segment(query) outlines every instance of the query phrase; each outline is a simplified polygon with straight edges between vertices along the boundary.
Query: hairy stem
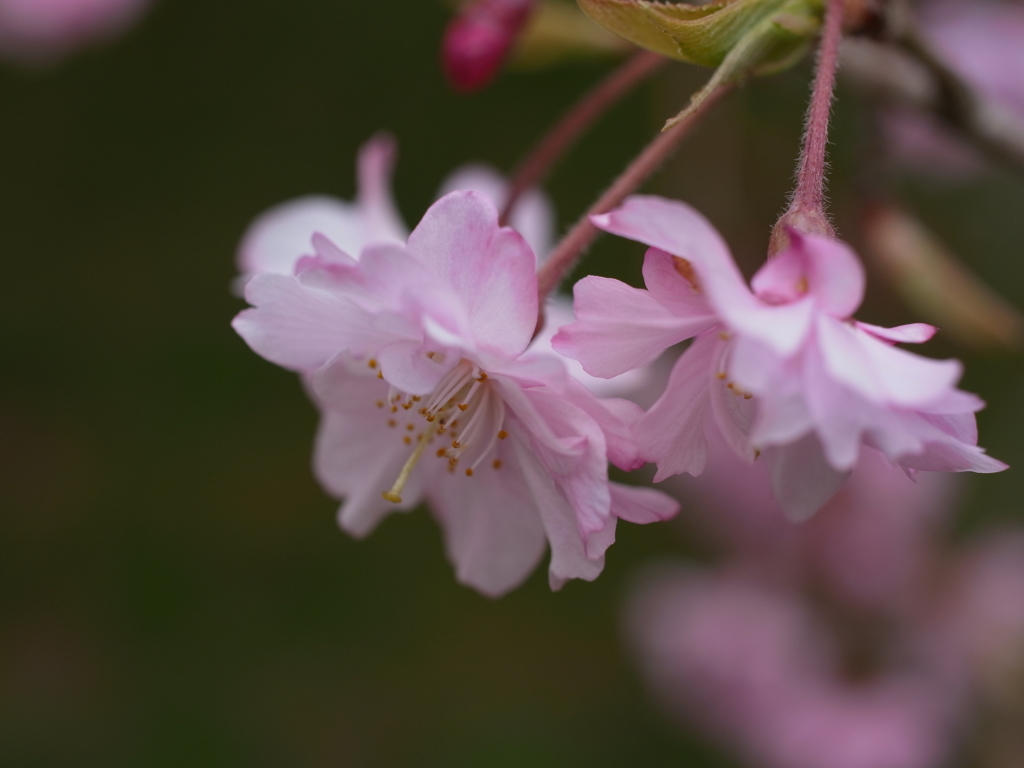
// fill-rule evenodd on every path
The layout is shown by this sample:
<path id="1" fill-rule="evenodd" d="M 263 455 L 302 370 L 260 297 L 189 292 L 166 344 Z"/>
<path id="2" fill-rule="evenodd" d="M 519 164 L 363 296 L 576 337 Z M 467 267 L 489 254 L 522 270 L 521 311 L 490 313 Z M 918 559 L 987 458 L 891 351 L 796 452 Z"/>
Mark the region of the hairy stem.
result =
<path id="1" fill-rule="evenodd" d="M 561 241 L 538 273 L 539 294 L 542 300 L 561 283 L 599 232 L 590 220 L 591 216 L 608 212 L 620 204 L 629 195 L 638 189 L 670 157 L 681 141 L 690 131 L 734 86 L 726 85 L 717 89 L 693 112 L 681 122 L 656 137 L 588 210 Z"/>
<path id="2" fill-rule="evenodd" d="M 640 51 L 615 70 L 574 105 L 534 148 L 512 175 L 508 196 L 502 211 L 500 219 L 502 225 L 507 224 L 514 206 L 525 191 L 541 183 L 567 150 L 590 128 L 592 124 L 635 87 L 662 67 L 668 61 L 663 56 L 647 51 Z"/>
<path id="3" fill-rule="evenodd" d="M 816 72 L 806 122 L 802 148 L 797 174 L 797 184 L 787 211 L 776 225 L 772 237 L 771 254 L 782 248 L 788 237 L 785 232 L 787 227 L 795 227 L 810 234 L 833 235 L 834 231 L 825 212 L 825 194 L 829 124 L 843 27 L 845 0 L 828 0 L 816 67 Z"/>

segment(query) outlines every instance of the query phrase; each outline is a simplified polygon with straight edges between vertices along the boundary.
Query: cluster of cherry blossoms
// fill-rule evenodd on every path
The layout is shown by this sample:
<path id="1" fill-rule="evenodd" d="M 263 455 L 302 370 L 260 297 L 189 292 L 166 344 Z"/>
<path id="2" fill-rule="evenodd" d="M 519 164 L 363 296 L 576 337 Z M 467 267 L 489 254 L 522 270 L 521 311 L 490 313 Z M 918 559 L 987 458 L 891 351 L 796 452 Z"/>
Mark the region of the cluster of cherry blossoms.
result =
<path id="1" fill-rule="evenodd" d="M 882 459 L 912 478 L 919 472 L 999 472 L 1007 467 L 978 448 L 975 415 L 983 401 L 956 387 L 963 371 L 959 361 L 926 358 L 897 345 L 925 343 L 937 330 L 922 323 L 887 329 L 853 319 L 865 293 L 865 271 L 856 253 L 833 233 L 823 208 L 824 150 L 844 3 L 832 0 L 826 18 L 797 191 L 772 240 L 771 256 L 748 285 L 719 234 L 696 210 L 679 201 L 630 194 L 711 104 L 730 88 L 735 73 L 723 62 L 711 84 L 552 251 L 552 213 L 528 174 L 508 183 L 494 172 L 476 167 L 456 173 L 410 233 L 389 194 L 394 147 L 386 137 L 373 140 L 360 153 L 360 193 L 354 204 L 316 196 L 274 208 L 255 222 L 240 248 L 240 285 L 249 304 L 233 326 L 258 355 L 300 374 L 322 417 L 314 455 L 317 478 L 342 503 L 338 521 L 352 535 L 365 536 L 388 514 L 427 505 L 440 525 L 459 580 L 493 596 L 520 585 L 549 548 L 551 587 L 599 575 L 619 520 L 648 524 L 675 516 L 680 504 L 662 490 L 610 481 L 609 464 L 628 471 L 655 463 L 657 482 L 678 474 L 700 475 L 708 462 L 708 441 L 722 441 L 738 461 L 765 465 L 776 501 L 792 521 L 809 518 L 834 496 L 860 461 Z M 533 3 L 488 1 L 470 4 L 453 23 L 445 43 L 448 74 L 466 90 L 491 80 L 527 21 Z M 573 318 L 550 295 L 598 229 L 646 244 L 643 290 L 592 275 L 574 285 Z M 645 411 L 625 397 L 627 382 L 650 377 L 650 367 L 667 350 L 688 340 L 655 404 Z M 744 39 L 768 35 L 758 3 L 741 0 L 726 7 L 750 12 Z M 617 33 L 639 6 L 618 0 Z M 610 3 L 587 2 L 582 6 L 600 22 Z M 673 38 L 685 50 L 683 22 Z M 648 39 L 637 32 L 626 37 L 642 44 Z"/>
<path id="2" fill-rule="evenodd" d="M 477 189 L 459 189 L 441 197 L 407 236 L 387 192 L 392 146 L 379 139 L 366 146 L 361 157 L 361 196 L 355 207 L 314 197 L 269 213 L 254 226 L 241 251 L 246 299 L 254 306 L 235 319 L 235 329 L 266 359 L 301 372 L 323 414 L 316 449 L 316 471 L 324 486 L 344 500 L 338 516 L 342 526 L 355 535 L 367 535 L 389 512 L 412 510 L 426 499 L 445 532 L 448 551 L 461 581 L 497 596 L 520 583 L 536 566 L 547 546 L 551 549 L 550 579 L 554 588 L 573 578 L 595 579 L 620 519 L 643 524 L 674 516 L 679 504 L 663 493 L 608 481 L 608 461 L 628 471 L 642 465 L 632 427 L 643 411 L 627 400 L 596 398 L 545 343 L 532 342 L 538 321 L 537 256 L 526 239 L 512 228 L 500 227 L 494 199 Z M 542 201 L 526 199 L 517 220 L 536 242 L 544 241 L 547 210 Z M 478 172 L 460 174 L 466 186 L 483 186 L 500 195 L 502 182 Z M 312 234 L 305 254 L 300 242 Z"/>

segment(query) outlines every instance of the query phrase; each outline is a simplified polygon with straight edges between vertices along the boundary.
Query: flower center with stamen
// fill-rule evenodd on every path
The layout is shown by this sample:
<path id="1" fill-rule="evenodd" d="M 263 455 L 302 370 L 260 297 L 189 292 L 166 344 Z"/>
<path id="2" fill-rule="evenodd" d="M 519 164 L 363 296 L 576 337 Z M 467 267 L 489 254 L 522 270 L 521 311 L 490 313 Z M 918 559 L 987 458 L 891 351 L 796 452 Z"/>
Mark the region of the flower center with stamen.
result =
<path id="1" fill-rule="evenodd" d="M 462 462 L 465 476 L 472 477 L 477 466 L 491 455 L 498 440 L 506 439 L 508 433 L 504 430 L 505 412 L 504 403 L 486 373 L 467 360 L 463 360 L 442 379 L 432 393 L 421 396 L 408 394 L 392 387 L 386 401 L 376 400 L 376 407 L 384 409 L 387 426 L 396 430 L 397 437 L 414 448 L 391 489 L 381 495 L 391 503 L 400 503 L 402 491 L 428 446 L 439 441 L 441 445 L 434 452 L 435 457 L 446 461 L 448 472 L 455 473 Z M 496 458 L 490 465 L 496 470 L 502 466 Z"/>

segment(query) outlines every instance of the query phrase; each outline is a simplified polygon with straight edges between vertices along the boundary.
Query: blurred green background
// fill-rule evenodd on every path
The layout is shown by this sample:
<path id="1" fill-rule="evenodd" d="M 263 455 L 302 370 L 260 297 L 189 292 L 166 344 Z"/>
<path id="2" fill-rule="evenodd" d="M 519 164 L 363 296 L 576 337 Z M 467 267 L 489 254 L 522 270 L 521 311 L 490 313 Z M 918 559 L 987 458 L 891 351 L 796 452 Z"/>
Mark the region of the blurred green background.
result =
<path id="1" fill-rule="evenodd" d="M 161 0 L 140 26 L 114 44 L 45 70 L 0 69 L 0 244 L 3 256 L 0 357 L 0 765 L 21 768 L 52 766 L 228 767 L 419 766 L 510 768 L 732 765 L 666 720 L 647 700 L 620 640 L 616 616 L 631 577 L 643 561 L 694 550 L 673 526 L 622 527 L 602 578 L 551 594 L 542 570 L 509 597 L 495 603 L 455 584 L 436 527 L 423 511 L 390 519 L 367 542 L 353 542 L 334 526 L 335 503 L 318 490 L 308 467 L 316 416 L 294 377 L 252 354 L 228 326 L 243 303 L 229 294 L 235 245 L 250 219 L 271 204 L 312 191 L 352 197 L 355 149 L 377 129 L 391 129 L 402 142 L 396 194 L 409 223 L 417 221 L 444 176 L 462 162 L 481 159 L 507 170 L 573 99 L 612 66 L 601 61 L 506 76 L 485 94 L 463 99 L 448 91 L 436 63 L 446 9 L 432 0 L 357 3 L 349 0 Z M 756 265 L 789 186 L 806 96 L 807 66 L 750 86 L 717 111 L 657 183 L 703 208 L 721 228 L 747 266 Z M 1024 186 L 998 172 L 957 186 L 899 179 L 896 191 L 980 272 L 1019 305 L 1024 302 Z M 619 106 L 574 152 L 548 185 L 565 228 L 681 103 L 705 74 L 678 65 Z M 939 340 L 931 353 L 967 357 L 967 385 L 991 403 L 980 419 L 983 445 L 1013 465 L 1022 461 L 1024 370 L 1019 356 L 974 357 Z M 858 242 L 856 207 L 866 141 L 863 104 L 846 92 L 838 110 L 832 186 L 841 232 Z M 962 519 L 966 528 L 1019 514 L 1024 481 L 1014 472 L 972 480 Z M 642 248 L 606 238 L 595 247 L 589 269 L 636 280 Z M 884 287 L 875 285 L 864 319 L 907 320 Z"/>

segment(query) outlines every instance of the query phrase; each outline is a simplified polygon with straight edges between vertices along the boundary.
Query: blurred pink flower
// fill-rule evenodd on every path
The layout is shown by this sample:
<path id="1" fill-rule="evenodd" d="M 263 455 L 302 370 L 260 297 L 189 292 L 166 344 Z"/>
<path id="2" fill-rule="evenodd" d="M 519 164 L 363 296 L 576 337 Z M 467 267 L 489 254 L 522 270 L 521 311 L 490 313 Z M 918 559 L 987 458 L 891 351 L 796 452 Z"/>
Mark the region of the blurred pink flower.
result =
<path id="1" fill-rule="evenodd" d="M 309 195 L 278 204 L 257 217 L 244 234 L 237 256 L 241 284 L 258 272 L 291 274 L 299 258 L 309 250 L 311 237 L 318 232 L 343 251 L 358 257 L 364 247 L 375 242 L 405 242 L 409 232 L 394 200 L 391 184 L 397 153 L 397 144 L 390 134 L 380 133 L 369 140 L 359 150 L 357 162 L 358 191 L 355 201 L 350 202 L 326 195 Z M 511 215 L 510 226 L 521 234 L 542 262 L 551 247 L 555 224 L 553 211 L 547 197 L 539 190 L 528 190 L 520 199 Z M 486 194 L 498 208 L 503 205 L 507 194 L 507 181 L 489 166 L 469 165 L 456 170 L 442 183 L 437 199 L 456 190 L 473 190 Z"/>
<path id="2" fill-rule="evenodd" d="M 914 480 L 875 451 L 864 451 L 848 481 L 812 520 L 794 527 L 773 498 L 768 470 L 761 461 L 750 465 L 737 458 L 713 429 L 708 432 L 708 465 L 701 477 L 681 477 L 670 481 L 670 488 L 687 501 L 686 521 L 692 521 L 734 562 L 738 560 L 770 580 L 794 583 L 810 578 L 830 596 L 859 608 L 891 612 L 904 609 L 921 597 L 941 525 L 947 520 L 957 496 L 955 477 L 941 473 L 918 473 Z"/>
<path id="3" fill-rule="evenodd" d="M 955 70 L 972 85 L 987 96 L 1024 117 L 1024 61 L 1021 56 L 1021 50 L 1024 45 L 1024 3 L 998 0 L 967 2 L 960 0 L 942 0 L 926 3 L 921 10 L 921 22 L 926 35 Z"/>
<path id="4" fill-rule="evenodd" d="M 938 361 L 914 355 L 893 345 L 927 341 L 936 329 L 922 324 L 886 329 L 850 319 L 862 301 L 865 284 L 864 270 L 854 253 L 840 241 L 790 232 L 791 245 L 759 270 L 748 287 L 720 236 L 702 216 L 684 203 L 637 195 L 609 214 L 593 217 L 597 227 L 651 245 L 645 264 L 646 292 L 602 278 L 586 277 L 575 286 L 577 322 L 562 329 L 554 340 L 555 349 L 580 361 L 590 374 L 609 377 L 649 362 L 667 346 L 697 335 L 696 341 L 677 362 L 664 395 L 636 426 L 642 457 L 659 465 L 656 481 L 677 473 L 700 474 L 706 462 L 705 413 L 710 408 L 716 426 L 736 454 L 751 461 L 764 453 L 776 499 L 790 518 L 803 519 L 814 513 L 836 492 L 861 455 L 861 445 L 877 450 L 909 470 L 998 472 L 1007 467 L 978 449 L 974 412 L 984 407 L 979 398 L 954 388 L 963 370 L 957 360 Z"/>
<path id="5" fill-rule="evenodd" d="M 90 43 L 101 42 L 116 36 L 137 20 L 150 4 L 150 0 L 0 0 L 0 55 L 29 63 L 50 61 Z"/>
<path id="6" fill-rule="evenodd" d="M 303 372 L 325 411 L 317 446 L 317 473 L 325 487 L 345 500 L 338 515 L 342 526 L 355 535 L 366 535 L 391 511 L 412 509 L 427 497 L 445 532 L 446 544 L 460 581 L 497 596 L 520 583 L 534 568 L 548 542 L 552 551 L 550 578 L 556 588 L 571 578 L 594 579 L 600 572 L 618 518 L 644 523 L 672 516 L 679 505 L 659 492 L 609 483 L 607 460 L 629 470 L 638 464 L 628 425 L 640 411 L 625 401 L 600 401 L 570 376 L 556 356 L 528 353 L 537 317 L 536 256 L 518 233 L 498 226 L 495 204 L 479 192 L 452 192 L 433 205 L 404 245 L 395 242 L 366 245 L 357 261 L 320 234 L 313 237 L 314 253 L 298 261 L 293 275 L 261 271 L 246 282 L 246 297 L 254 307 L 239 314 L 233 325 L 254 350 L 274 363 Z"/>
<path id="7" fill-rule="evenodd" d="M 342 251 L 358 256 L 364 247 L 375 242 L 404 243 L 409 232 L 393 199 L 391 181 L 397 150 L 396 142 L 391 136 L 382 133 L 375 136 L 360 148 L 357 163 L 358 192 L 356 200 L 350 203 L 326 195 L 312 195 L 299 198 L 277 205 L 262 214 L 250 225 L 242 239 L 237 256 L 241 284 L 257 273 L 292 274 L 299 259 L 309 249 L 312 236 L 318 232 Z"/>
<path id="8" fill-rule="evenodd" d="M 922 627 L 921 642 L 932 656 L 934 664 L 952 680 L 974 688 L 992 698 L 1020 697 L 1020 683 L 1024 677 L 1024 537 L 1024 531 L 1007 529 L 991 532 L 969 547 L 960 557 L 930 622 Z"/>
<path id="9" fill-rule="evenodd" d="M 446 31 L 442 47 L 442 63 L 449 81 L 456 90 L 465 93 L 475 92 L 490 84 L 498 74 L 510 51 L 530 17 L 537 0 L 469 0 L 450 22 Z"/>
<path id="10" fill-rule="evenodd" d="M 1020 55 L 1024 42 L 1024 3 L 998 0 L 969 2 L 961 0 L 940 0 L 922 3 L 919 10 L 922 32 L 952 69 L 997 106 L 1024 119 L 1024 59 Z M 889 108 L 882 115 L 882 126 L 893 156 L 903 163 L 909 163 L 922 170 L 960 176 L 976 170 L 981 163 L 978 154 L 933 117 L 914 110 Z"/>
<path id="11" fill-rule="evenodd" d="M 959 703 L 952 693 L 914 668 L 886 668 L 867 681 L 851 682 L 842 676 L 836 641 L 797 594 L 774 589 L 736 575 L 708 575 L 682 568 L 651 573 L 635 592 L 626 616 L 626 627 L 649 685 L 671 711 L 708 729 L 712 737 L 758 768 L 937 768 L 944 763 L 954 737 L 950 717 Z"/>

